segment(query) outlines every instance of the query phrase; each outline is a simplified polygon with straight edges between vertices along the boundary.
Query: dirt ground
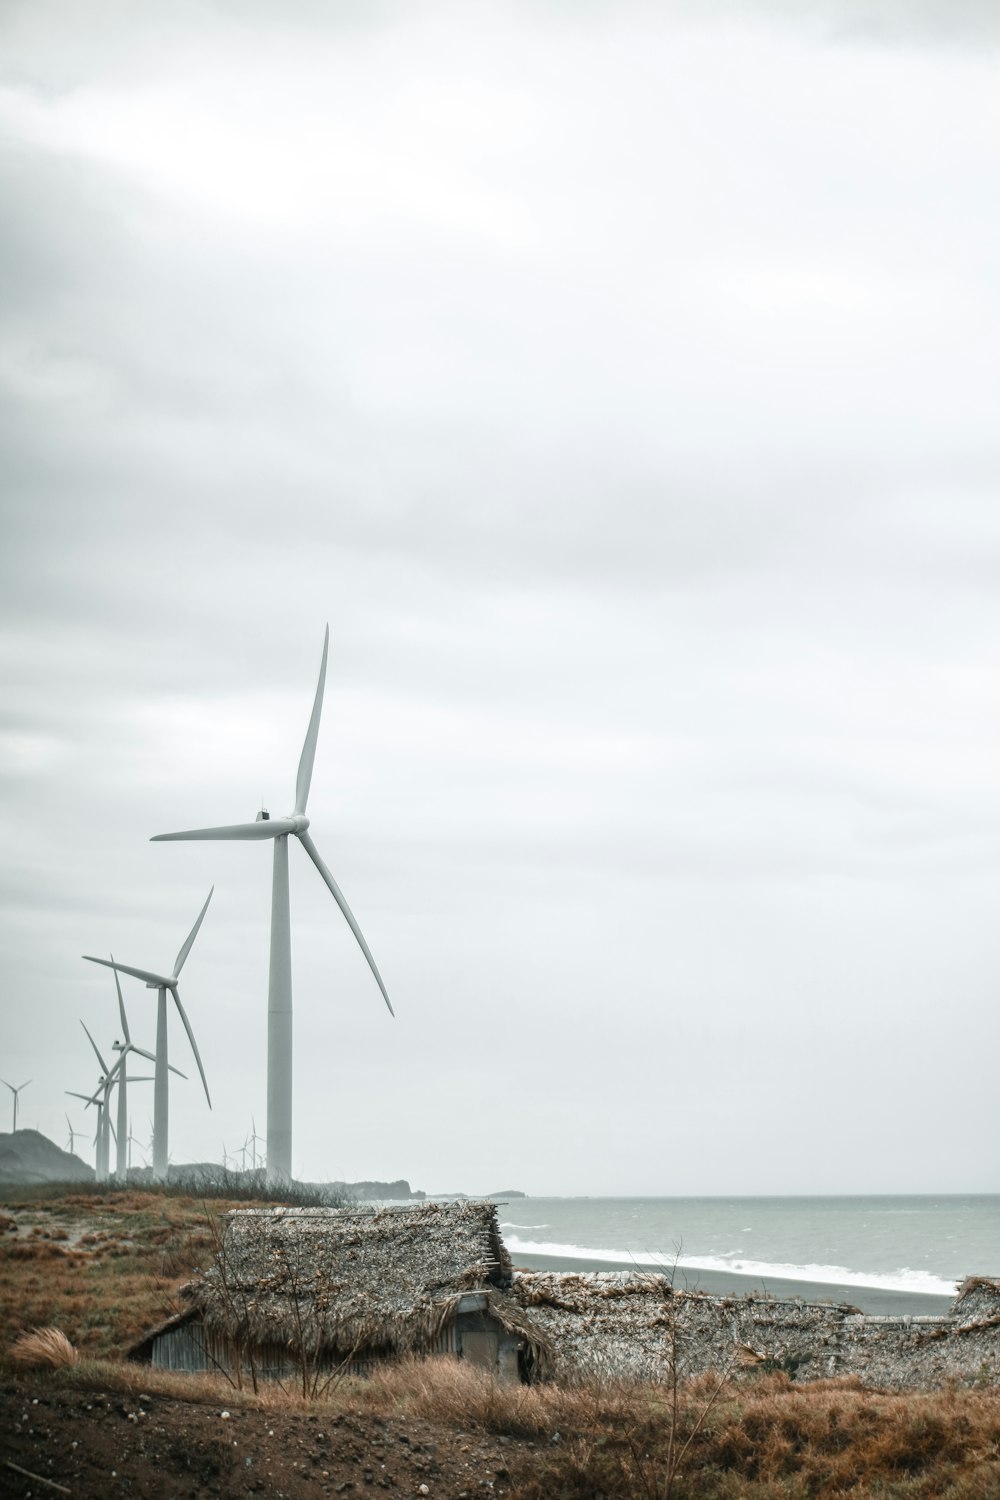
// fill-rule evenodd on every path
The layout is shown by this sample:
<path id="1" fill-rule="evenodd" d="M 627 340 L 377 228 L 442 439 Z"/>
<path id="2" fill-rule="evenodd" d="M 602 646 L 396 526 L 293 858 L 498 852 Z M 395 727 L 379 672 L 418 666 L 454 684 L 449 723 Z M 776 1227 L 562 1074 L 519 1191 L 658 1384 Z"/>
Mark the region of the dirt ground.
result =
<path id="1" fill-rule="evenodd" d="M 238 1497 L 259 1495 L 297 1500 L 324 1495 L 356 1498 L 380 1491 L 450 1500 L 516 1494 L 518 1476 L 531 1464 L 534 1445 L 528 1441 L 457 1433 L 416 1420 L 384 1420 L 348 1410 L 337 1414 L 232 1409 L 223 1406 L 86 1390 L 60 1382 L 57 1375 L 27 1373 L 0 1376 L 0 1494 L 16 1500 L 69 1494 L 77 1500 L 125 1495 L 174 1500 L 205 1496 Z"/>

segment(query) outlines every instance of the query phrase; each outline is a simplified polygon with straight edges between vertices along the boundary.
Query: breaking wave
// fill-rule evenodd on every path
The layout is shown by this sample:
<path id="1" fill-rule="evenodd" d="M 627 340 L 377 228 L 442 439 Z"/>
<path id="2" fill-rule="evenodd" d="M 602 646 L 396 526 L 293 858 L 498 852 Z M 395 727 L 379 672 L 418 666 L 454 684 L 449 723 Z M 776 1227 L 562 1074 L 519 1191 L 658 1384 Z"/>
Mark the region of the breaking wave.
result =
<path id="1" fill-rule="evenodd" d="M 890 1272 L 868 1272 L 832 1265 L 756 1261 L 737 1257 L 683 1255 L 677 1259 L 678 1269 L 689 1271 L 714 1271 L 750 1277 L 765 1282 L 769 1278 L 821 1284 L 953 1297 L 956 1291 L 956 1282 L 927 1272 L 904 1267 Z M 532 1254 L 561 1259 L 632 1263 L 638 1266 L 669 1270 L 674 1264 L 674 1255 L 659 1256 L 654 1253 L 612 1249 L 596 1249 L 556 1243 L 524 1240 L 513 1236 L 505 1240 L 511 1254 Z M 511 1228 L 529 1228 L 533 1226 L 505 1226 Z"/>

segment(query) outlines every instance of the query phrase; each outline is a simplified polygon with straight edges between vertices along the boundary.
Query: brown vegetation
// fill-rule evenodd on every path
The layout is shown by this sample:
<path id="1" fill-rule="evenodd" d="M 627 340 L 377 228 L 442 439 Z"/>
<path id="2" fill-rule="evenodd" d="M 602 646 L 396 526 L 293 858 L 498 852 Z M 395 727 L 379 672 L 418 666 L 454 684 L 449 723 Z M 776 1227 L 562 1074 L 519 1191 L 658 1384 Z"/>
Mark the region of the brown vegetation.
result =
<path id="1" fill-rule="evenodd" d="M 59 1328 L 48 1327 L 34 1329 L 21 1335 L 10 1348 L 10 1357 L 15 1364 L 41 1368 L 58 1368 L 74 1364 L 79 1360 L 78 1352 Z"/>
<path id="2" fill-rule="evenodd" d="M 212 1257 L 212 1220 L 229 1208 L 229 1203 L 160 1196 L 156 1193 L 109 1192 L 102 1200 L 82 1193 L 24 1206 L 14 1197 L 5 1204 L 9 1230 L 0 1237 L 0 1324 L 4 1346 L 28 1328 L 51 1325 L 60 1326 L 82 1354 L 93 1357 L 117 1356 L 147 1329 L 178 1309 L 177 1289 Z"/>
<path id="3" fill-rule="evenodd" d="M 714 1385 L 706 1377 L 679 1388 L 679 1433 L 694 1436 L 682 1470 L 667 1489 L 671 1410 L 664 1386 L 502 1386 L 467 1364 L 442 1358 L 404 1363 L 366 1381 L 348 1380 L 321 1401 L 308 1403 L 277 1387 L 235 1391 L 221 1377 L 185 1376 L 128 1365 L 86 1362 L 12 1386 L 0 1377 L 15 1422 L 30 1412 L 30 1425 L 10 1453 L 23 1467 L 64 1479 L 77 1477 L 70 1468 L 43 1471 L 41 1455 L 64 1454 L 105 1473 L 126 1464 L 138 1492 L 153 1496 L 187 1492 L 199 1476 L 221 1497 L 246 1495 L 245 1457 L 267 1447 L 271 1482 L 290 1500 L 323 1493 L 362 1493 L 385 1471 L 402 1493 L 415 1493 L 423 1480 L 436 1500 L 491 1494 L 514 1500 L 775 1500 L 846 1497 L 859 1500 L 993 1500 L 1000 1492 L 1000 1404 L 994 1391 L 954 1390 L 933 1394 L 872 1392 L 846 1380 L 798 1387 L 785 1375 L 743 1375 L 728 1385 L 695 1433 Z M 168 1470 L 174 1460 L 185 1465 L 186 1490 Z M 204 1477 L 189 1472 L 195 1455 L 207 1455 Z M 27 1437 L 42 1430 L 45 1444 L 32 1451 Z"/>
<path id="4" fill-rule="evenodd" d="M 269 1481 L 292 1500 L 351 1484 L 359 1494 L 384 1471 L 408 1494 L 427 1481 L 436 1500 L 490 1494 L 532 1500 L 804 1500 L 808 1497 L 896 1500 L 989 1500 L 1000 1495 L 1000 1396 L 994 1388 L 950 1388 L 933 1394 L 872 1391 L 849 1379 L 798 1385 L 786 1375 L 743 1365 L 719 1386 L 718 1376 L 662 1385 L 614 1384 L 503 1386 L 470 1366 L 448 1358 L 406 1361 L 365 1381 L 346 1379 L 307 1404 L 292 1388 L 235 1389 L 220 1376 L 182 1376 L 122 1362 L 122 1349 L 175 1308 L 178 1285 L 212 1257 L 212 1215 L 204 1202 L 144 1194 L 111 1194 L 96 1204 L 93 1195 L 6 1211 L 15 1224 L 0 1236 L 0 1428 L 7 1422 L 10 1461 L 87 1494 L 90 1480 L 127 1462 L 138 1493 L 165 1497 L 204 1483 L 223 1496 L 246 1495 L 245 1453 L 268 1447 Z M 78 1363 L 29 1372 L 13 1362 L 9 1346 L 30 1329 L 56 1325 L 81 1352 Z M 243 1425 L 220 1439 L 222 1410 Z M 185 1468 L 180 1479 L 170 1465 L 190 1465 L 204 1456 L 205 1473 Z M 310 1458 L 317 1433 L 328 1435 L 322 1458 Z M 154 1404 L 156 1426 L 142 1413 Z"/>

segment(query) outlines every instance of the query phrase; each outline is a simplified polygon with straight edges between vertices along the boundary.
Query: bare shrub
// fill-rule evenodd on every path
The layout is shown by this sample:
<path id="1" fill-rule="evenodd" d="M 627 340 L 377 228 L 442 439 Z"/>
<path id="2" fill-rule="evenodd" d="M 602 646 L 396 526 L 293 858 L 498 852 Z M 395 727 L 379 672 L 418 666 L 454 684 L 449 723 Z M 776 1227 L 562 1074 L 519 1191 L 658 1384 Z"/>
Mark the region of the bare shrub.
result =
<path id="1" fill-rule="evenodd" d="M 22 1334 L 10 1348 L 10 1358 L 16 1363 L 30 1367 L 61 1368 L 75 1364 L 79 1357 L 77 1351 L 63 1332 L 56 1327 L 44 1327 L 31 1330 Z"/>

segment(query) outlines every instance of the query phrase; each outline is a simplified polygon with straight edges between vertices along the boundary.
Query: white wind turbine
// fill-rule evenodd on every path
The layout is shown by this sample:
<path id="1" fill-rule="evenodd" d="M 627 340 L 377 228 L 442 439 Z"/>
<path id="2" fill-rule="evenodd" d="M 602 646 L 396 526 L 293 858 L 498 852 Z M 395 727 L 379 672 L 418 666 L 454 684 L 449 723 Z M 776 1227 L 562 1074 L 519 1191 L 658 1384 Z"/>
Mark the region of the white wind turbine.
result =
<path id="1" fill-rule="evenodd" d="M 102 1160 L 104 1134 L 103 1130 L 104 1118 L 104 1107 L 102 1101 L 96 1094 L 92 1096 L 74 1091 L 65 1091 L 66 1094 L 84 1101 L 87 1106 L 96 1102 L 98 1111 L 97 1126 L 93 1142 L 96 1146 L 95 1179 L 99 1184 L 107 1180 L 107 1166 Z"/>
<path id="2" fill-rule="evenodd" d="M 251 1146 L 252 1158 L 252 1169 L 256 1172 L 258 1165 L 257 1145 L 263 1143 L 263 1138 L 259 1136 L 256 1130 L 254 1117 L 252 1117 L 252 1130 L 248 1140 Z"/>
<path id="3" fill-rule="evenodd" d="M 142 1148 L 142 1142 L 132 1134 L 132 1125 L 130 1119 L 129 1124 L 128 1147 L 128 1171 L 131 1172 L 132 1168 L 132 1149 L 133 1145 Z M 144 1160 L 143 1165 L 148 1167 L 148 1161 Z"/>
<path id="4" fill-rule="evenodd" d="M 68 1128 L 68 1141 L 66 1149 L 72 1154 L 75 1154 L 75 1140 L 77 1136 L 83 1137 L 85 1133 L 76 1131 L 72 1125 L 67 1113 L 65 1116 Z"/>
<path id="5" fill-rule="evenodd" d="M 127 1113 L 127 1083 L 134 1081 L 149 1081 L 129 1079 L 126 1075 L 128 1055 L 134 1054 L 156 1064 L 156 1058 L 153 1054 L 137 1046 L 131 1039 L 118 973 L 115 969 L 114 975 L 124 1042 L 115 1041 L 111 1048 L 120 1054 L 110 1073 L 117 1083 L 116 1178 L 125 1182 L 130 1164 L 130 1126 Z M 183 1078 L 187 1076 L 174 1066 L 168 1064 L 168 1070 Z M 113 954 L 110 962 L 114 966 Z"/>
<path id="6" fill-rule="evenodd" d="M 84 1098 L 87 1104 L 97 1104 L 98 1110 L 96 1178 L 101 1183 L 110 1178 L 110 1137 L 114 1138 L 116 1149 L 116 1165 L 115 1178 L 123 1182 L 127 1180 L 125 1161 L 127 1137 L 123 1123 L 122 1101 L 126 1094 L 126 1084 L 153 1080 L 150 1075 L 139 1077 L 126 1075 L 128 1050 L 152 1060 L 152 1055 L 137 1048 L 121 1049 L 118 1043 L 114 1044 L 121 1053 L 116 1063 L 109 1069 L 88 1029 L 81 1021 L 102 1070 L 97 1089 L 89 1096 L 74 1093 L 73 1097 Z M 118 1087 L 118 1118 L 117 1129 L 111 1123 L 110 1097 L 112 1089 Z"/>
<path id="7" fill-rule="evenodd" d="M 88 1108 L 93 1103 L 97 1108 L 97 1126 L 94 1140 L 96 1148 L 95 1165 L 95 1178 L 98 1183 L 106 1182 L 109 1174 L 110 1147 L 109 1143 L 110 1113 L 109 1105 L 111 1084 L 107 1066 L 85 1024 L 81 1021 L 84 1030 L 98 1059 L 101 1071 L 96 1090 L 91 1095 L 72 1091 L 65 1091 L 70 1096 L 83 1100 Z"/>
<path id="8" fill-rule="evenodd" d="M 20 1092 L 30 1084 L 33 1080 L 29 1080 L 16 1087 L 11 1085 L 5 1080 L 0 1079 L 11 1091 L 13 1096 L 13 1124 L 12 1129 L 15 1134 L 17 1130 L 18 1096 Z"/>
<path id="9" fill-rule="evenodd" d="M 340 908 L 366 958 L 388 1008 L 393 1013 L 388 994 L 365 939 L 345 899 L 308 833 L 309 821 L 305 814 L 318 738 L 326 674 L 329 634 L 327 625 L 317 690 L 297 772 L 294 809 L 287 818 L 272 819 L 262 810 L 255 822 L 157 835 L 153 841 L 194 840 L 270 840 L 274 841 L 268 1011 L 267 1182 L 273 1185 L 291 1180 L 292 1136 L 292 994 L 288 865 L 288 837 L 293 834 L 305 849 Z"/>
<path id="10" fill-rule="evenodd" d="M 86 959 L 143 980 L 147 987 L 158 990 L 154 1097 L 153 1155 L 153 1176 L 155 1180 L 166 1181 L 169 1160 L 168 1147 L 169 1114 L 168 1095 L 168 1073 L 170 1069 L 168 1054 L 166 994 L 171 993 L 189 1040 L 200 1073 L 209 1107 L 211 1102 L 206 1078 L 191 1026 L 180 1000 L 178 989 L 179 976 L 202 923 L 214 891 L 213 886 L 188 936 L 179 952 L 171 976 L 166 976 L 143 969 L 87 955 Z"/>

